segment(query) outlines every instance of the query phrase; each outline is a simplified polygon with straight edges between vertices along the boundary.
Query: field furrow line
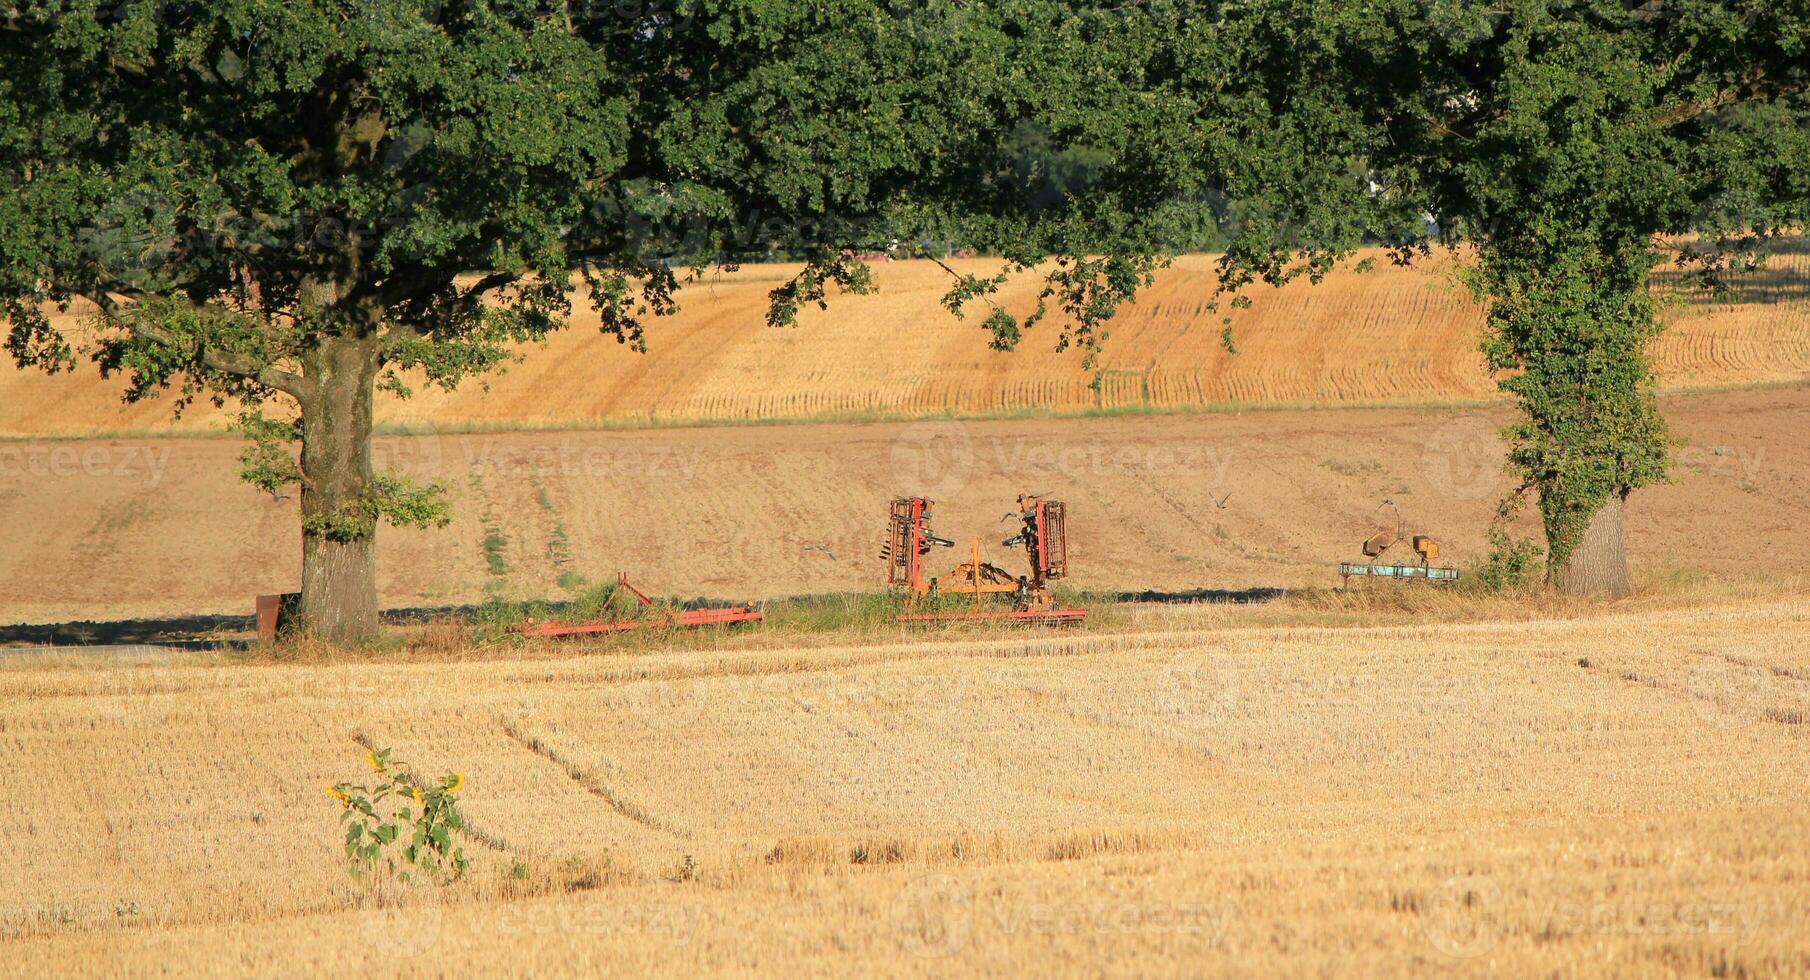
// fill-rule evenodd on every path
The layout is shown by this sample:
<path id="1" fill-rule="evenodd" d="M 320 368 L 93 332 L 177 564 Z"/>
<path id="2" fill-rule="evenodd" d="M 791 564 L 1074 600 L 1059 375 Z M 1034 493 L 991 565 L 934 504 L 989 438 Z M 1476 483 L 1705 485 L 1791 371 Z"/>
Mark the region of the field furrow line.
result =
<path id="1" fill-rule="evenodd" d="M 525 749 L 560 768 L 568 778 L 588 793 L 603 800 L 618 814 L 647 828 L 680 837 L 690 837 L 689 833 L 675 827 L 664 819 L 656 816 L 596 777 L 592 771 L 576 764 L 545 741 L 505 718 L 498 717 L 497 722 L 503 733 Z"/>

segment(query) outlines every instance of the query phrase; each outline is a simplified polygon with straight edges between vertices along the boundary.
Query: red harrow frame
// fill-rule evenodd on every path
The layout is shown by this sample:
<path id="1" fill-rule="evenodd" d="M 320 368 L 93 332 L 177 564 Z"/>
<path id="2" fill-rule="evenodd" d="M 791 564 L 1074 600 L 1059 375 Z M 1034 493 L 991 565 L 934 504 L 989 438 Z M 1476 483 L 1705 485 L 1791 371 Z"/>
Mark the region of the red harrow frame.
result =
<path id="1" fill-rule="evenodd" d="M 625 577 L 619 573 L 615 592 L 610 596 L 612 605 L 626 594 L 633 597 L 640 608 L 660 610 L 664 615 L 659 618 L 641 618 L 625 617 L 572 625 L 553 622 L 546 622 L 515 627 L 512 632 L 529 637 L 551 637 L 583 634 L 618 633 L 647 628 L 691 628 L 714 625 L 726 625 L 763 620 L 765 615 L 761 610 L 745 606 L 691 608 L 685 609 L 658 603 L 627 582 Z"/>
<path id="2" fill-rule="evenodd" d="M 969 539 L 970 558 L 943 577 L 926 577 L 925 559 L 934 547 L 954 547 L 954 541 L 936 535 L 929 523 L 934 502 L 922 497 L 896 498 L 891 504 L 887 537 L 881 556 L 887 564 L 889 585 L 905 589 L 908 608 L 941 595 L 972 595 L 972 610 L 964 612 L 907 612 L 895 617 L 899 622 L 926 622 L 960 620 L 994 620 L 1046 625 L 1079 623 L 1085 619 L 1085 609 L 1061 607 L 1048 590 L 1047 582 L 1068 575 L 1065 507 L 1062 502 L 1024 493 L 1017 498 L 1018 510 L 1005 515 L 1022 523 L 1021 532 L 1001 543 L 1008 548 L 1023 545 L 1030 568 L 1029 576 L 1015 576 L 1005 569 L 981 560 L 979 538 Z M 984 609 L 984 598 L 991 595 L 1011 595 L 1012 609 Z"/>

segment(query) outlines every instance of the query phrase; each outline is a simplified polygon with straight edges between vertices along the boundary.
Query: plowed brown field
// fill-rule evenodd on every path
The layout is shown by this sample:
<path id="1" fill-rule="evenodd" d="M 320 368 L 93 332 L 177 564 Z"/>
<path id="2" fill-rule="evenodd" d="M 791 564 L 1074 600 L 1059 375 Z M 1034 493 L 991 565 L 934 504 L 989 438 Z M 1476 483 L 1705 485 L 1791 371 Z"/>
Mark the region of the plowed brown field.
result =
<path id="1" fill-rule="evenodd" d="M 1214 278 L 1211 256 L 1184 256 L 1112 324 L 1097 392 L 1077 353 L 1054 354 L 1052 335 L 1032 333 L 1018 352 L 988 351 L 976 317 L 959 322 L 939 306 L 948 275 L 927 261 L 879 265 L 877 295 L 836 298 L 828 311 L 808 310 L 796 328 L 774 330 L 763 325 L 767 292 L 790 273 L 788 266 L 751 266 L 686 289 L 680 315 L 654 323 L 648 355 L 637 355 L 597 333 L 583 303 L 573 325 L 483 391 L 477 384 L 453 394 L 423 392 L 405 403 L 386 398 L 378 414 L 386 422 L 441 427 L 923 416 L 1237 404 L 1418 404 L 1489 399 L 1496 394 L 1476 348 L 1482 313 L 1459 284 L 1449 256 L 1403 270 L 1384 263 L 1367 274 L 1342 268 L 1321 284 L 1256 290 L 1253 309 L 1236 314 L 1237 356 L 1222 349 L 1220 314 L 1206 310 Z M 1669 326 L 1652 350 L 1663 384 L 1671 390 L 1788 381 L 1810 376 L 1810 249 L 1778 255 L 1727 300 L 1684 291 L 1662 270 L 1656 287 Z M 85 369 L 75 379 L 20 372 L 0 366 L 0 434 L 44 435 L 153 430 L 169 426 L 167 405 L 121 406 L 118 386 Z M 1002 304 L 1021 312 L 1033 305 L 1037 283 L 1025 278 L 1003 292 Z M 176 427 L 218 428 L 219 415 L 202 406 Z M 990 275 L 998 262 L 958 261 L 963 270 Z"/>
<path id="2" fill-rule="evenodd" d="M 1129 590 L 1239 589 L 1336 584 L 1335 564 L 1395 516 L 1446 541 L 1446 558 L 1463 565 L 1484 555 L 1483 532 L 1507 483 L 1496 433 L 1504 410 L 1330 409 L 1126 417 L 390 436 L 377 440 L 378 464 L 447 484 L 458 518 L 447 530 L 382 530 L 378 581 L 386 606 L 417 607 L 476 602 L 489 590 L 513 597 L 557 596 L 563 573 L 605 581 L 620 569 L 656 593 L 740 598 L 879 587 L 883 573 L 876 557 L 888 498 L 916 492 L 940 500 L 937 530 L 959 540 L 978 535 L 994 560 L 1018 568 L 997 542 L 1010 531 L 1000 520 L 1018 491 L 1046 492 L 1071 502 L 1074 585 Z M 254 593 L 294 590 L 299 566 L 297 501 L 266 496 L 236 479 L 241 442 L 232 438 L 164 438 L 0 443 L 0 507 L 8 537 L 0 553 L 0 623 L 249 612 Z M 1675 482 L 1636 493 L 1629 510 L 1632 557 L 1640 569 L 1686 568 L 1736 576 L 1810 573 L 1810 387 L 1668 396 L 1663 407 L 1681 438 Z"/>

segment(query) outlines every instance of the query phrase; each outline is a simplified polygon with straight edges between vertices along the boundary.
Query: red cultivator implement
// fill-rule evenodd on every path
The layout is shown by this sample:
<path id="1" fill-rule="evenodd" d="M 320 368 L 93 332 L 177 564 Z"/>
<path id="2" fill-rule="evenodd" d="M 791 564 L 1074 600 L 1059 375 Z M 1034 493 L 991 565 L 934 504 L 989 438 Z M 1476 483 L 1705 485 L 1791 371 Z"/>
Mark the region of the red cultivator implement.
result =
<path id="1" fill-rule="evenodd" d="M 934 547 L 954 547 L 954 541 L 936 535 L 928 524 L 933 502 L 921 497 L 898 498 L 892 502 L 887 540 L 882 550 L 890 584 L 905 589 L 909 611 L 896 617 L 903 622 L 962 620 L 998 620 L 1036 624 L 1076 623 L 1085 619 L 1086 610 L 1061 607 L 1048 590 L 1047 582 L 1067 575 L 1065 505 L 1033 495 L 1019 495 L 1017 512 L 1007 514 L 1024 525 L 1018 534 L 1002 542 L 1005 547 L 1024 546 L 1030 568 L 1029 576 L 1016 576 L 1005 569 L 981 560 L 979 538 L 969 539 L 970 559 L 941 577 L 926 577 L 925 558 Z M 964 611 L 916 611 L 916 607 L 952 595 L 972 595 L 971 609 Z M 987 609 L 987 596 L 1011 596 L 1011 609 Z"/>
<path id="2" fill-rule="evenodd" d="M 765 616 L 760 610 L 745 606 L 686 608 L 658 603 L 631 585 L 619 574 L 616 585 L 598 620 L 574 625 L 555 622 L 546 622 L 515 627 L 512 631 L 524 636 L 547 637 L 582 634 L 617 633 L 639 629 L 673 627 L 685 628 L 742 623 L 762 620 Z"/>

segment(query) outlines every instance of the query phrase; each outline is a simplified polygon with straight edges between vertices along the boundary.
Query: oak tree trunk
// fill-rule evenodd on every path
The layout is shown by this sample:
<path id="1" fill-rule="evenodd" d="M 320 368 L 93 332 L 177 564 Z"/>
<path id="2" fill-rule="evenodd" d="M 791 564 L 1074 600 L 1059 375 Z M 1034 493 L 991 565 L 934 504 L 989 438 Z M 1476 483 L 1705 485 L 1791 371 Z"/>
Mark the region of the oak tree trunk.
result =
<path id="1" fill-rule="evenodd" d="M 357 644 L 375 638 L 379 626 L 375 574 L 375 521 L 362 533 L 351 534 L 319 527 L 316 522 L 347 514 L 366 496 L 372 478 L 371 443 L 375 378 L 379 363 L 376 337 L 326 336 L 302 358 L 308 389 L 301 418 L 301 510 L 303 518 L 303 567 L 299 630 L 334 643 Z"/>
<path id="2" fill-rule="evenodd" d="M 1564 563 L 1551 571 L 1551 582 L 1560 592 L 1571 595 L 1599 595 L 1620 598 L 1630 595 L 1632 591 L 1625 549 L 1624 524 L 1625 491 L 1610 493 L 1606 502 L 1593 516 L 1586 530 Z"/>

